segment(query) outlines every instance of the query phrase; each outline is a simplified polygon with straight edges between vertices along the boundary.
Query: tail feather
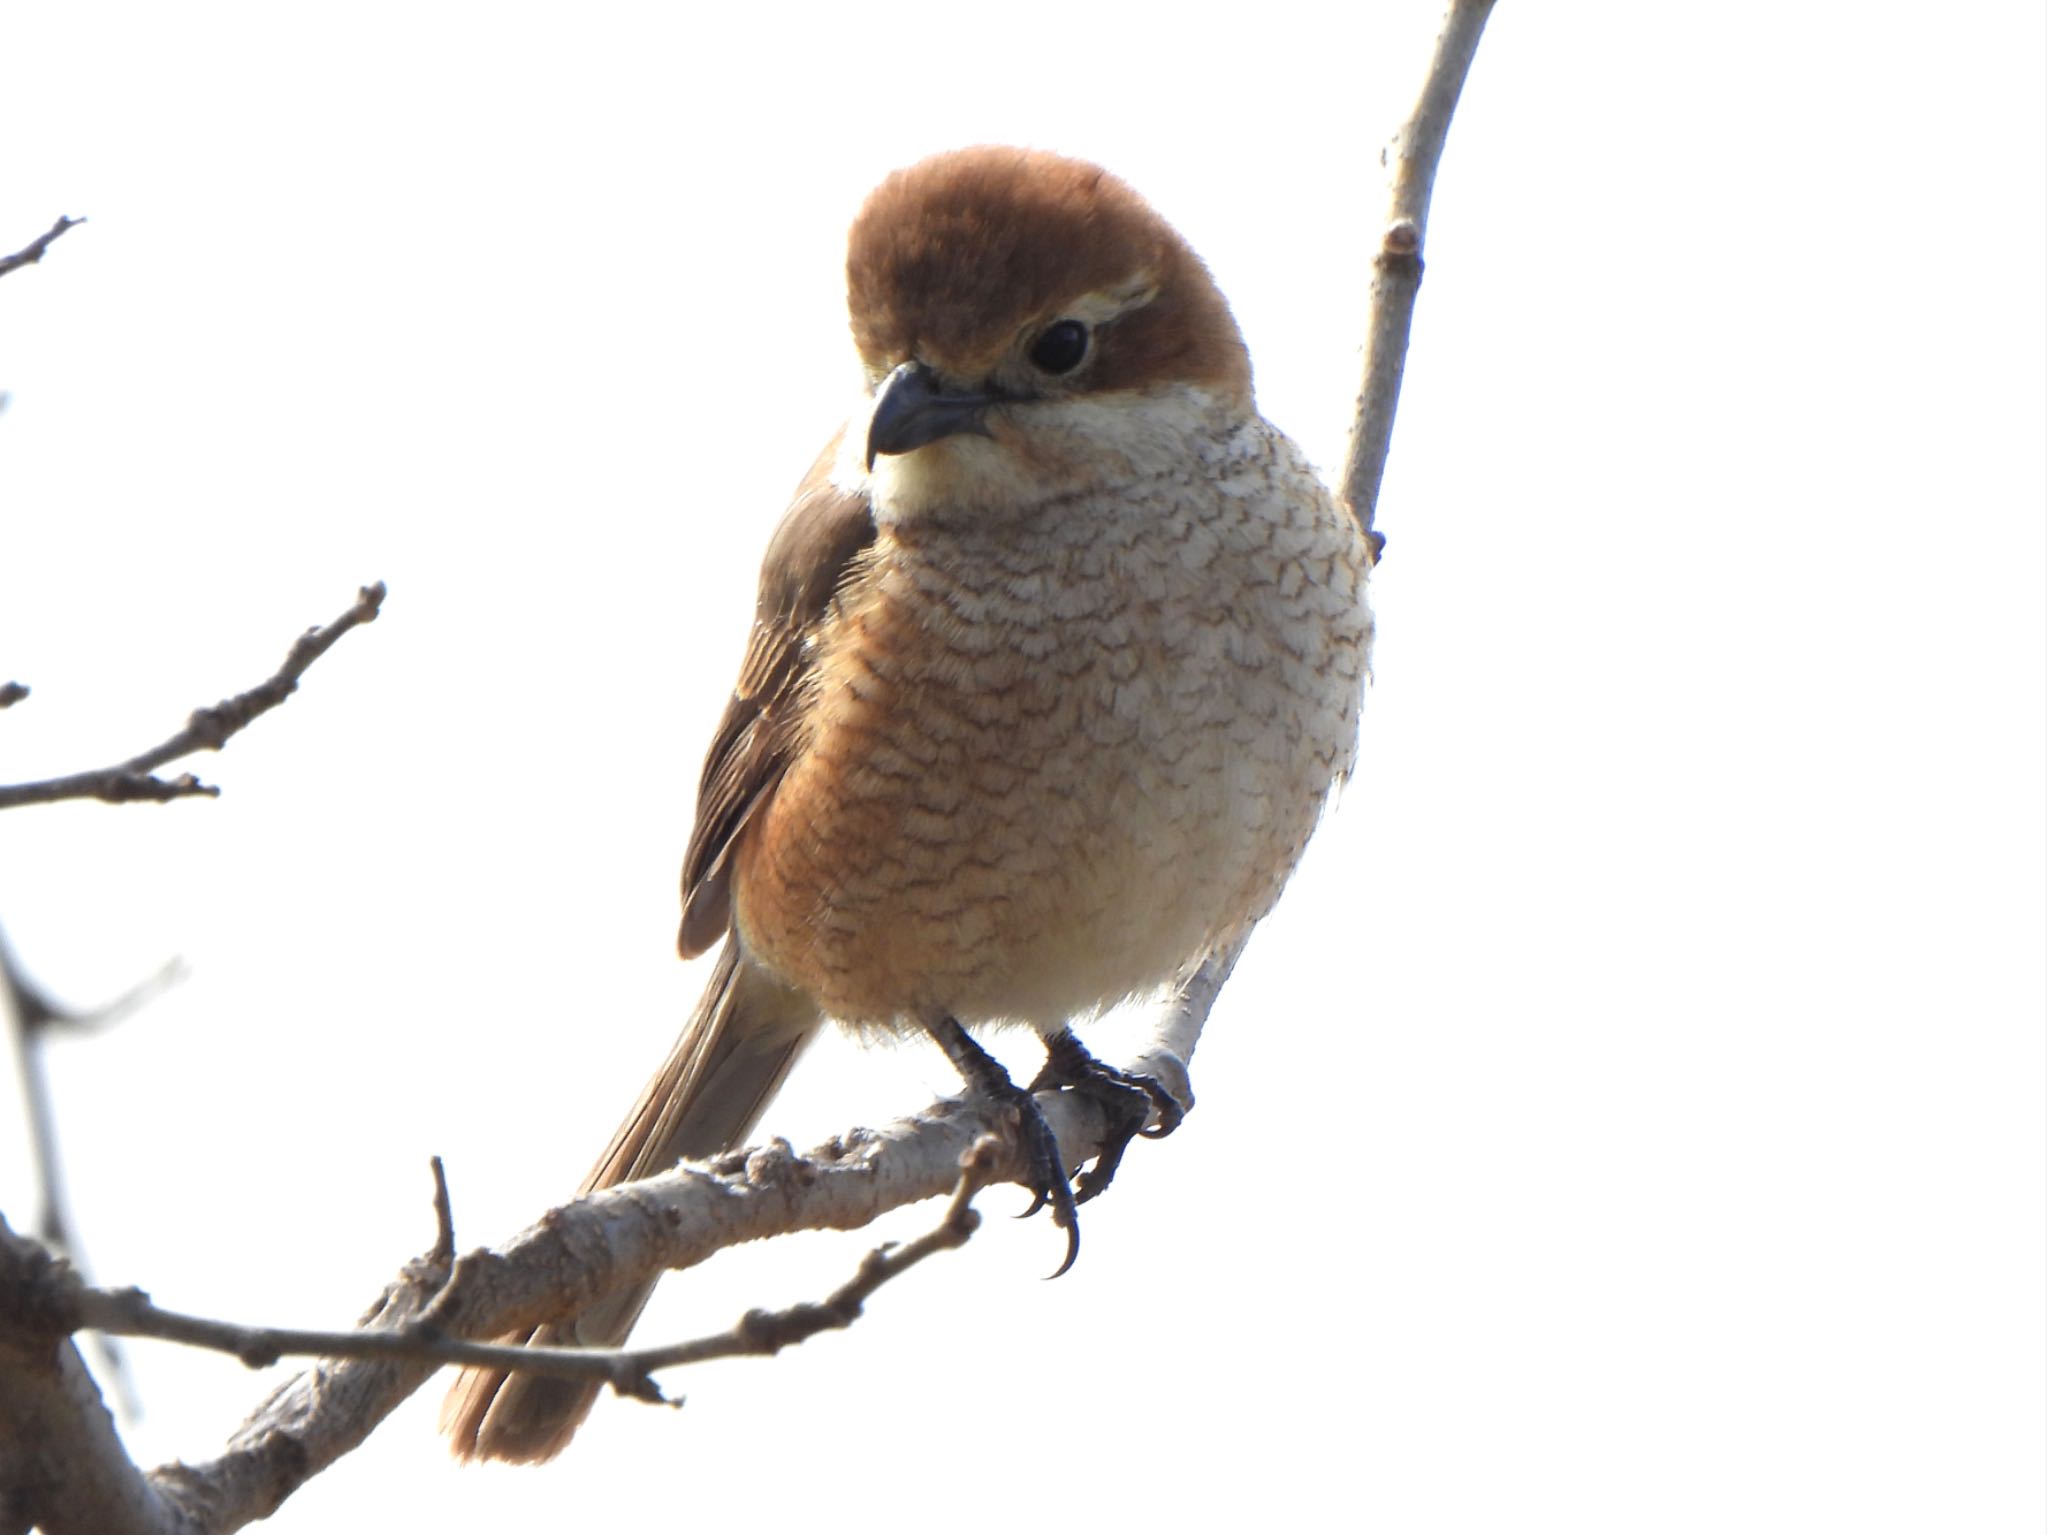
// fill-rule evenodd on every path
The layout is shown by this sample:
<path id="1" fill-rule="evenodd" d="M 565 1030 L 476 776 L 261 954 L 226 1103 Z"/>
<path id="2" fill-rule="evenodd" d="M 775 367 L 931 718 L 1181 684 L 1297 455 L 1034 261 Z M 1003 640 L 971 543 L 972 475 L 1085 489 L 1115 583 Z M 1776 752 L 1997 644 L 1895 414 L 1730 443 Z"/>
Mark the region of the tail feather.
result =
<path id="1" fill-rule="evenodd" d="M 822 1020 L 814 1004 L 749 962 L 735 936 L 728 938 L 690 1022 L 578 1190 L 585 1194 L 664 1171 L 679 1161 L 709 1157 L 745 1141 Z M 478 1368 L 462 1370 L 443 1404 L 441 1424 L 457 1457 L 539 1463 L 564 1449 L 601 1391 L 598 1385 Z M 501 1342 L 615 1348 L 624 1342 L 653 1290 L 651 1283 L 608 1295 L 576 1315 L 503 1338 Z"/>

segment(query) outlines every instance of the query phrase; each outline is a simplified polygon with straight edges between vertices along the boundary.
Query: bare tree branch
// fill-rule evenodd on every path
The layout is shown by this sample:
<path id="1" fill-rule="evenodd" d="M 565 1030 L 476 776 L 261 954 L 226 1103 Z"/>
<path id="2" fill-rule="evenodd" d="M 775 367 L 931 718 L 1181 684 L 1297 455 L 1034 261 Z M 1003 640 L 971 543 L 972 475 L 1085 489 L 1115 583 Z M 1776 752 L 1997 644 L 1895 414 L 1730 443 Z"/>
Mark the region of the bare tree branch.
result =
<path id="1" fill-rule="evenodd" d="M 188 773 L 170 781 L 153 776 L 157 768 L 200 750 L 220 750 L 233 735 L 289 697 L 308 668 L 347 631 L 376 619 L 386 593 L 382 582 L 361 588 L 357 601 L 330 625 L 309 630 L 295 641 L 279 671 L 258 685 L 210 707 L 195 710 L 182 730 L 157 746 L 115 766 L 17 785 L 0 785 L 0 809 L 74 799 L 97 799 L 109 802 L 162 801 L 193 796 L 217 796 L 219 791 Z"/>
<path id="2" fill-rule="evenodd" d="M 868 1253 L 852 1278 L 822 1301 L 776 1310 L 752 1310 L 730 1329 L 678 1343 L 630 1349 L 590 1349 L 478 1342 L 446 1335 L 437 1319 L 445 1298 L 465 1273 L 455 1264 L 448 1286 L 412 1320 L 392 1329 L 342 1331 L 255 1327 L 187 1315 L 159 1308 L 140 1289 L 100 1290 L 55 1273 L 62 1298 L 51 1307 L 77 1328 L 184 1343 L 233 1355 L 252 1368 L 266 1367 L 289 1355 L 362 1360 L 399 1360 L 432 1366 L 480 1366 L 610 1384 L 620 1394 L 659 1404 L 669 1400 L 651 1377 L 656 1371 L 723 1358 L 772 1355 L 820 1332 L 850 1327 L 875 1291 L 934 1253 L 963 1246 L 980 1224 L 971 1199 L 991 1181 L 1001 1155 L 1001 1140 L 985 1134 L 968 1147 L 945 1216 L 930 1230 L 910 1243 L 885 1245 Z"/>
<path id="3" fill-rule="evenodd" d="M 847 1319 L 876 1286 L 930 1253 L 964 1242 L 972 1221 L 958 1207 L 964 1167 L 975 1187 L 1025 1177 L 1029 1166 L 1009 1110 L 980 1101 L 945 1100 L 913 1119 L 837 1138 L 800 1158 L 782 1141 L 585 1197 L 550 1212 L 500 1251 L 473 1251 L 451 1265 L 445 1213 L 434 1251 L 408 1265 L 365 1314 L 347 1347 L 363 1357 L 319 1365 L 282 1384 L 235 1434 L 226 1453 L 210 1463 L 159 1467 L 148 1479 L 163 1507 L 159 1522 L 122 1528 L 230 1532 L 273 1512 L 293 1491 L 357 1445 L 446 1359 L 469 1360 L 451 1341 L 515 1331 L 668 1269 L 689 1268 L 728 1246 L 802 1230 L 862 1228 L 890 1209 L 952 1192 L 957 1206 L 927 1237 L 878 1261 L 820 1306 L 745 1320 L 731 1333 L 649 1352 L 625 1366 L 570 1364 L 529 1349 L 489 1361 L 612 1377 L 730 1353 L 767 1352 Z M 20 1239 L 0 1249 L 0 1348 L 36 1355 L 24 1340 L 46 1344 L 26 1380 L 0 1376 L 0 1422 L 13 1410 L 6 1398 L 56 1390 L 48 1346 L 68 1355 L 67 1334 L 84 1326 L 125 1325 L 147 1314 L 119 1292 L 90 1291 L 39 1248 Z M 329 1336 L 266 1333 L 157 1312 L 146 1328 L 263 1362 L 289 1346 L 327 1347 Z M 1040 1107 L 1077 1164 L 1097 1154 L 1111 1127 L 1102 1105 L 1071 1090 L 1040 1094 Z M 49 1535 L 101 1525 L 48 1523 Z"/>
<path id="4" fill-rule="evenodd" d="M 83 218 L 77 219 L 61 216 L 51 228 L 17 252 L 0 258 L 0 276 L 4 276 L 22 267 L 39 263 L 52 243 L 70 229 L 86 222 Z"/>
<path id="5" fill-rule="evenodd" d="M 1391 164 L 1391 204 L 1371 278 L 1369 326 L 1352 438 L 1339 490 L 1371 540 L 1376 556 L 1384 541 L 1374 528 L 1377 502 L 1393 431 L 1415 304 L 1423 273 L 1424 238 L 1434 181 L 1449 125 L 1494 0 L 1450 0 L 1423 87 L 1411 113 L 1382 152 L 1382 164 Z"/>

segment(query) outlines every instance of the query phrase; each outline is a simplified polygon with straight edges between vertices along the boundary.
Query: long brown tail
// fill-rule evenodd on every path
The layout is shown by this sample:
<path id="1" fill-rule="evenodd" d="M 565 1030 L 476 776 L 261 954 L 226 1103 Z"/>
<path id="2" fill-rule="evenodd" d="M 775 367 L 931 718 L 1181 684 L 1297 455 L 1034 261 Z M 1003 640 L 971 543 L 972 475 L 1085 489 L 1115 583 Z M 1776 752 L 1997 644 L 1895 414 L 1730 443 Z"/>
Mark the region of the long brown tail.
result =
<path id="1" fill-rule="evenodd" d="M 737 937 L 728 937 L 693 1017 L 578 1191 L 588 1193 L 666 1170 L 678 1161 L 708 1157 L 743 1143 L 822 1019 L 811 1001 L 774 980 L 745 956 Z M 459 1375 L 443 1405 L 441 1424 L 457 1457 L 541 1463 L 565 1449 L 602 1388 L 595 1385 L 487 1369 L 466 1369 Z M 615 1293 L 574 1316 L 499 1341 L 616 1348 L 625 1341 L 653 1289 L 652 1283 Z"/>

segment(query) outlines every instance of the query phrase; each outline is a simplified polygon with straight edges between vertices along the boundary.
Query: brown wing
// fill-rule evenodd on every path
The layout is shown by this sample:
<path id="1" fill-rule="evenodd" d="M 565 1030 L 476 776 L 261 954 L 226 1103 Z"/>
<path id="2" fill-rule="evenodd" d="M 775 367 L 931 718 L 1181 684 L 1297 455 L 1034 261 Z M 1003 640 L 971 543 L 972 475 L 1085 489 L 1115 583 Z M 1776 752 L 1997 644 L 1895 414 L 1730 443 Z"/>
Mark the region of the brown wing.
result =
<path id="1" fill-rule="evenodd" d="M 730 920 L 729 857 L 741 831 L 774 793 L 799 739 L 802 698 L 811 663 L 807 641 L 851 567 L 876 536 L 868 498 L 836 488 L 828 478 L 839 446 L 836 438 L 813 466 L 770 542 L 761 571 L 756 617 L 735 690 L 709 749 L 700 782 L 697 815 L 682 872 L 683 910 L 679 947 L 685 958 L 702 953 L 723 936 Z"/>

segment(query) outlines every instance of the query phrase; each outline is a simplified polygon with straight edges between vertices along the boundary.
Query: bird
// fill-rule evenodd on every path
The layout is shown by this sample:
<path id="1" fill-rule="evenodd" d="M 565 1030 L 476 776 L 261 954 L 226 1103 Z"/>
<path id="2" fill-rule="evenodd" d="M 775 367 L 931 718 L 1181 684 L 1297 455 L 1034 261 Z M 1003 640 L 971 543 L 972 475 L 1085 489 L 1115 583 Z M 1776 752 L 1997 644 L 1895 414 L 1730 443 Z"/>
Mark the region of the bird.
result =
<path id="1" fill-rule="evenodd" d="M 975 1090 L 1013 1106 L 1033 1167 L 1034 1210 L 1050 1203 L 1075 1255 L 1077 1192 L 1030 1090 L 1073 1085 L 1114 1104 L 1120 1129 L 1077 1187 L 1081 1200 L 1100 1192 L 1134 1133 L 1171 1128 L 1178 1106 L 1153 1083 L 1096 1062 L 1071 1024 L 1175 986 L 1272 908 L 1336 788 L 1353 771 L 1374 626 L 1365 595 L 1374 547 L 1294 443 L 1258 413 L 1243 336 L 1208 267 L 1129 184 L 1094 164 L 1042 150 L 985 145 L 941 153 L 889 174 L 865 200 L 847 236 L 847 307 L 864 389 L 849 419 L 814 461 L 767 546 L 739 678 L 708 750 L 682 873 L 681 955 L 717 953 L 700 1003 L 582 1186 L 589 1193 L 741 1146 L 807 1044 L 829 1020 L 863 1035 L 930 1037 Z M 452 1387 L 442 1420 L 457 1456 L 538 1463 L 564 1449 L 598 1392 L 582 1382 L 475 1368 Z M 632 1288 L 509 1341 L 619 1346 L 652 1286 Z M 1006 1025 L 1034 1029 L 1047 1044 L 1046 1071 L 1019 1088 L 973 1035 Z"/>

